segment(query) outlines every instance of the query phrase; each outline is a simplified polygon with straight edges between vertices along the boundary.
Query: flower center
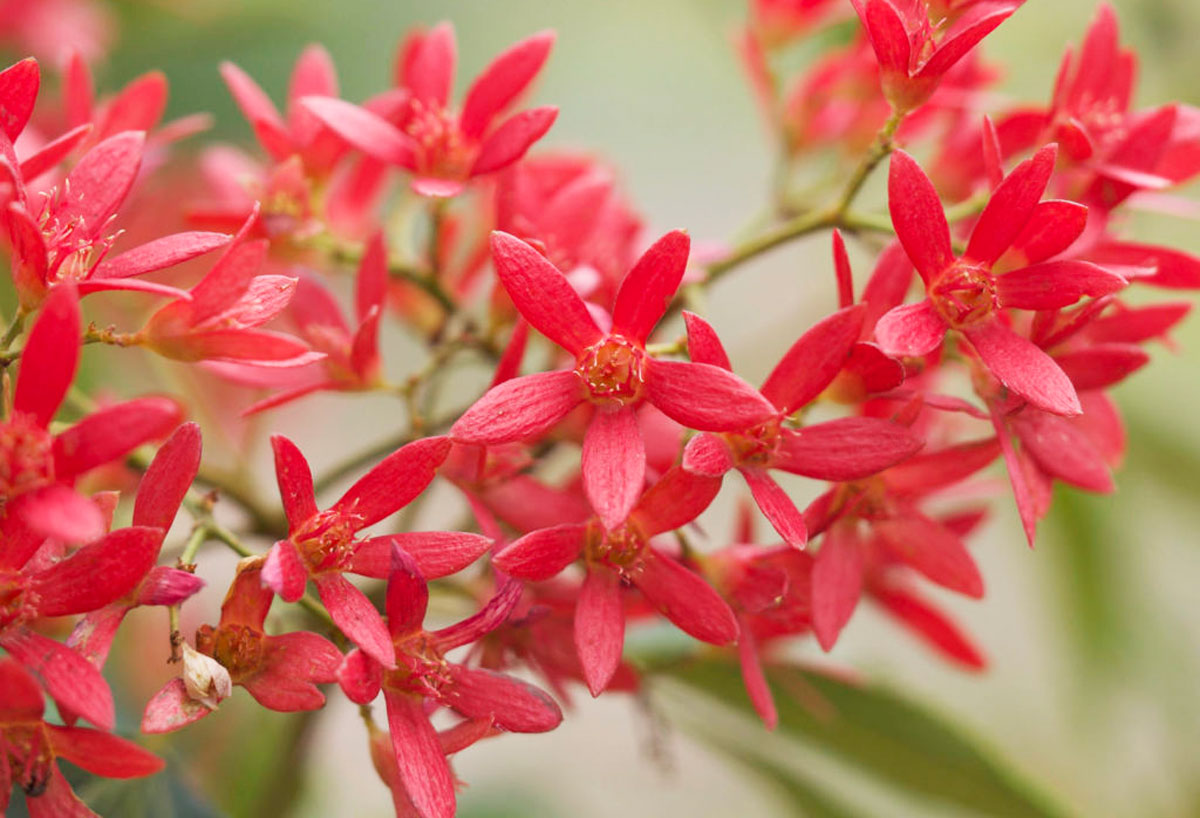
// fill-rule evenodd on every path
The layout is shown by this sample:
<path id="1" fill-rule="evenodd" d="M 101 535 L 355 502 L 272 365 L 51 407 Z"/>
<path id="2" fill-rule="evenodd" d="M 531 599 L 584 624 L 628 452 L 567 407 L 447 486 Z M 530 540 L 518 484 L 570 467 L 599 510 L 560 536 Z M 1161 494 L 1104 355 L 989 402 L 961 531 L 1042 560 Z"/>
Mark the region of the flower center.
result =
<path id="1" fill-rule="evenodd" d="M 0 631 L 11 625 L 31 620 L 35 617 L 34 602 L 31 598 L 27 587 L 18 574 L 8 573 L 0 575 Z"/>
<path id="2" fill-rule="evenodd" d="M 16 414 L 8 423 L 0 423 L 0 503 L 32 488 L 52 482 L 54 478 L 52 448 L 53 440 L 49 432 L 22 414 Z"/>
<path id="3" fill-rule="evenodd" d="M 781 422 L 777 416 L 750 429 L 738 432 L 725 434 L 725 437 L 738 463 L 750 465 L 767 465 L 772 461 L 779 447 Z"/>
<path id="4" fill-rule="evenodd" d="M 446 179 L 465 179 L 469 174 L 474 152 L 463 140 L 455 117 L 446 108 L 430 106 L 420 100 L 412 100 L 404 128 L 405 132 L 416 142 L 418 150 L 416 165 L 420 173 Z"/>
<path id="5" fill-rule="evenodd" d="M 589 533 L 586 555 L 589 561 L 601 563 L 615 570 L 625 578 L 634 569 L 644 550 L 647 542 L 645 537 L 635 524 L 627 522 L 620 527 L 606 532 L 601 526 L 595 525 Z"/>
<path id="6" fill-rule="evenodd" d="M 929 296 L 936 311 L 954 329 L 964 329 L 978 324 L 989 318 L 998 307 L 995 278 L 982 267 L 959 262 L 947 269 L 930 287 Z"/>
<path id="7" fill-rule="evenodd" d="M 632 404 L 640 399 L 644 388 L 644 370 L 645 352 L 640 346 L 619 335 L 612 335 L 584 350 L 577 361 L 576 371 L 589 389 L 591 400 L 598 403 Z"/>
<path id="8" fill-rule="evenodd" d="M 11 779 L 19 784 L 26 795 L 35 798 L 42 795 L 45 791 L 50 779 L 54 758 L 47 739 L 43 722 L 22 722 L 4 725 L 2 729 L 3 741 L 6 746 Z"/>
<path id="9" fill-rule="evenodd" d="M 208 625 L 201 626 L 197 631 L 196 644 L 199 651 L 210 656 L 228 670 L 232 681 L 237 682 L 255 673 L 261 668 L 263 657 L 263 633 L 247 625 L 231 624 L 214 629 Z"/>
<path id="10" fill-rule="evenodd" d="M 313 574 L 333 570 L 342 570 L 348 562 L 354 551 L 354 537 L 361 525 L 362 517 L 342 510 L 331 509 L 315 515 L 292 535 L 292 540 Z"/>
<path id="11" fill-rule="evenodd" d="M 448 662 L 429 638 L 425 631 L 421 630 L 413 634 L 401 637 L 395 641 L 397 668 L 386 673 L 384 684 L 392 689 L 424 696 L 436 695 L 441 688 L 452 683 Z"/>

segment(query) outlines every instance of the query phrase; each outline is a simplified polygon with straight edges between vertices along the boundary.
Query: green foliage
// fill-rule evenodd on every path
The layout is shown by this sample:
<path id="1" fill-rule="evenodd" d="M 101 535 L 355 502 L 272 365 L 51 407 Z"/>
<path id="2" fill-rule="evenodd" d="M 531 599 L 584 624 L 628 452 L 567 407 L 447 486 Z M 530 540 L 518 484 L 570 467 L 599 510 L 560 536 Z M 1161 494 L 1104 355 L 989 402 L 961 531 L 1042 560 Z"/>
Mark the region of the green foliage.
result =
<path id="1" fill-rule="evenodd" d="M 774 666 L 767 671 L 780 717 L 778 732 L 788 739 L 803 742 L 835 757 L 858 772 L 907 793 L 973 814 L 1027 818 L 1049 818 L 1066 814 L 1044 793 L 1025 781 L 965 733 L 931 711 L 881 687 L 851 683 L 794 666 Z M 690 662 L 671 669 L 668 674 L 696 692 L 737 709 L 746 732 L 763 730 L 743 690 L 738 665 L 714 659 Z M 752 766 L 786 784 L 795 802 L 810 816 L 835 816 L 847 814 L 815 791 L 807 781 L 761 756 Z M 710 742 L 724 740 L 711 732 L 700 736 Z"/>

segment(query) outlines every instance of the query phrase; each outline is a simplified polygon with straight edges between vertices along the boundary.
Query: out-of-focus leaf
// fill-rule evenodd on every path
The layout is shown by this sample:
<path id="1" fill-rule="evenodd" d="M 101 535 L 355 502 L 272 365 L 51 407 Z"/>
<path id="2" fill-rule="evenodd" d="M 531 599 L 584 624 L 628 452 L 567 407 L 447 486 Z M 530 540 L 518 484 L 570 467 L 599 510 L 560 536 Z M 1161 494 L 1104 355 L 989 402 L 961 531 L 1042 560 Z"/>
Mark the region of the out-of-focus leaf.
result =
<path id="1" fill-rule="evenodd" d="M 726 753 L 763 779 L 776 787 L 786 799 L 790 814 L 802 818 L 866 818 L 861 811 L 849 808 L 835 801 L 807 778 L 794 770 L 773 762 L 764 756 L 732 751 Z"/>
<path id="2" fill-rule="evenodd" d="M 879 686 L 854 684 L 793 666 L 774 666 L 766 670 L 780 716 L 778 733 L 801 740 L 831 754 L 858 771 L 930 800 L 984 815 L 1027 818 L 1048 818 L 1065 814 L 1049 796 L 1022 779 L 963 732 L 930 711 Z M 671 668 L 666 672 L 684 684 L 738 710 L 745 716 L 748 730 L 763 730 L 742 689 L 741 675 L 735 663 L 706 658 Z"/>

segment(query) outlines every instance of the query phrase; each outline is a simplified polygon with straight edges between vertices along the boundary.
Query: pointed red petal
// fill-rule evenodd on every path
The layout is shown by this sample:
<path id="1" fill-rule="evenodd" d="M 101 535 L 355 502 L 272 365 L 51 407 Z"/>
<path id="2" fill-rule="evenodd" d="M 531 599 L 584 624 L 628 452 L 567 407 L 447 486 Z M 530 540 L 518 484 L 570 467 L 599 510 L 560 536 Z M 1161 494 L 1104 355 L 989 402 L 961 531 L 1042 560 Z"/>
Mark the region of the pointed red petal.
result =
<path id="1" fill-rule="evenodd" d="M 579 557 L 583 548 L 587 529 L 586 525 L 568 524 L 533 531 L 507 545 L 493 557 L 493 565 L 511 576 L 526 580 L 537 581 L 547 580 L 558 574 Z"/>
<path id="2" fill-rule="evenodd" d="M 807 541 L 807 532 L 802 515 L 786 492 L 763 470 L 754 468 L 742 468 L 741 471 L 759 508 L 786 543 L 794 548 L 803 549 Z"/>
<path id="3" fill-rule="evenodd" d="M 673 559 L 660 553 L 653 548 L 647 546 L 633 581 L 649 602 L 680 629 L 699 640 L 718 645 L 731 644 L 738 636 L 738 626 L 735 616 L 723 598 L 698 575 Z"/>
<path id="4" fill-rule="evenodd" d="M 993 319 L 964 332 L 991 373 L 1006 387 L 1036 406 L 1059 415 L 1078 415 L 1082 411 L 1075 389 L 1065 374 L 1044 351 Z"/>
<path id="5" fill-rule="evenodd" d="M 378 231 L 368 240 L 358 269 L 355 294 L 355 314 L 360 323 L 365 322 L 375 308 L 382 309 L 387 289 L 388 274 L 387 269 L 387 253 L 382 231 Z"/>
<path id="6" fill-rule="evenodd" d="M 808 403 L 823 391 L 843 367 L 854 343 L 858 340 L 865 311 L 864 305 L 855 305 L 840 310 L 819 322 L 801 336 L 784 355 L 763 384 L 761 393 L 784 414 L 789 414 Z"/>
<path id="7" fill-rule="evenodd" d="M 869 476 L 909 458 L 922 448 L 923 440 L 909 428 L 887 420 L 863 417 L 840 419 L 806 427 L 798 432 L 784 431 L 780 451 L 771 463 L 773 467 L 809 477 L 837 482 L 860 479 Z"/>
<path id="8" fill-rule="evenodd" d="M 336 624 L 351 641 L 386 668 L 395 668 L 395 651 L 388 629 L 379 613 L 363 593 L 339 573 L 319 575 L 314 578 L 320 598 Z"/>
<path id="9" fill-rule="evenodd" d="M 404 636 L 421 629 L 427 610 L 429 594 L 427 585 L 415 563 L 410 557 L 397 547 L 392 547 L 392 569 L 389 575 L 386 593 L 385 606 L 387 617 L 387 626 L 394 637 Z"/>
<path id="10" fill-rule="evenodd" d="M 460 121 L 463 134 L 469 138 L 478 138 L 485 132 L 495 117 L 525 89 L 543 66 L 555 38 L 554 31 L 542 31 L 514 45 L 496 57 L 472 84 L 466 96 Z"/>
<path id="11" fill-rule="evenodd" d="M 421 697 L 384 688 L 384 692 L 393 747 L 402 784 L 421 818 L 455 818 L 456 802 L 454 778 L 434 730 L 424 711 Z"/>
<path id="12" fill-rule="evenodd" d="M 950 243 L 949 229 L 939 197 L 932 183 L 914 159 L 901 149 L 892 154 L 888 184 L 889 211 L 900 242 L 920 274 L 928 282 L 954 261 Z"/>
<path id="13" fill-rule="evenodd" d="M 352 702 L 362 705 L 369 704 L 379 693 L 382 681 L 382 670 L 380 665 L 356 647 L 346 654 L 337 672 L 338 683 L 345 694 Z"/>
<path id="14" fill-rule="evenodd" d="M 288 519 L 289 533 L 294 531 L 319 512 L 315 499 L 313 480 L 309 464 L 297 446 L 287 438 L 281 435 L 274 435 L 271 439 L 274 456 L 276 477 L 285 513 Z"/>
<path id="15" fill-rule="evenodd" d="M 969 669 L 980 670 L 986 666 L 986 660 L 980 651 L 958 627 L 943 614 L 911 591 L 897 587 L 877 586 L 872 591 L 874 600 L 912 632 L 945 656 Z"/>
<path id="16" fill-rule="evenodd" d="M 1087 434 L 1070 420 L 1044 412 L 1024 411 L 1013 416 L 1010 422 L 1022 445 L 1023 451 L 1032 457 L 1047 474 L 1089 491 L 1108 493 L 1115 489 L 1107 462 L 1093 444 Z"/>
<path id="17" fill-rule="evenodd" d="M 823 650 L 828 651 L 832 649 L 840 633 L 853 614 L 861 595 L 863 580 L 863 556 L 853 531 L 847 531 L 840 526 L 835 526 L 826 533 L 814 564 L 812 580 L 813 629 Z"/>
<path id="18" fill-rule="evenodd" d="M 740 633 L 738 647 L 739 662 L 745 688 L 753 706 L 768 730 L 774 730 L 778 723 L 778 714 L 773 700 L 773 696 L 765 677 L 754 637 L 746 621 L 739 619 Z"/>
<path id="19" fill-rule="evenodd" d="M 91 148 L 79 161 L 63 183 L 64 195 L 60 205 L 51 214 L 62 224 L 78 221 L 88 235 L 99 236 L 126 198 L 140 170 L 145 137 L 142 132 L 128 131 L 111 137 Z"/>
<path id="20" fill-rule="evenodd" d="M 316 685 L 336 682 L 342 655 L 332 643 L 315 633 L 301 631 L 277 636 L 266 636 L 263 641 L 264 650 L 261 671 L 241 683 L 260 705 L 279 712 L 293 712 L 318 709 L 325 704 L 325 696 Z"/>
<path id="21" fill-rule="evenodd" d="M 51 538 L 69 543 L 88 542 L 104 534 L 106 527 L 104 515 L 92 500 L 61 484 L 56 484 L 27 492 L 8 502 L 6 507 L 7 517 L 16 519 L 42 538 Z"/>
<path id="22" fill-rule="evenodd" d="M 202 443 L 200 429 L 197 423 L 189 422 L 180 426 L 160 448 L 141 479 L 134 504 L 132 524 L 136 526 L 148 526 L 168 530 L 198 470 L 201 458 Z"/>
<path id="23" fill-rule="evenodd" d="M 593 696 L 598 696 L 608 685 L 620 664 L 624 641 L 624 617 L 619 580 L 613 572 L 601 566 L 589 566 L 587 574 L 579 593 L 574 619 L 574 636 L 576 648 L 586 683 Z"/>
<path id="24" fill-rule="evenodd" d="M 177 427 L 182 419 L 182 407 L 171 398 L 148 397 L 136 399 L 104 408 L 92 413 L 58 435 L 53 443 L 56 473 L 60 479 L 69 479 L 97 467 L 117 460 L 144 443 L 165 437 Z"/>
<path id="25" fill-rule="evenodd" d="M 491 251 L 497 274 L 516 307 L 531 325 L 572 354 L 577 355 L 586 347 L 600 340 L 601 333 L 584 303 L 560 271 L 528 244 L 506 233 L 494 231 L 491 237 Z"/>
<path id="26" fill-rule="evenodd" d="M 493 542 L 490 538 L 478 534 L 454 532 L 406 532 L 367 540 L 357 546 L 351 562 L 351 570 L 357 574 L 386 579 L 391 570 L 391 547 L 397 545 L 412 558 L 423 576 L 429 580 L 457 573 L 475 561 L 490 548 Z"/>
<path id="27" fill-rule="evenodd" d="M 388 516 L 406 505 L 421 493 L 433 479 L 437 470 L 449 454 L 451 442 L 445 435 L 422 439 L 405 445 L 384 459 L 361 478 L 334 504 L 333 509 L 350 512 L 361 518 L 360 527 L 368 526 Z"/>
<path id="28" fill-rule="evenodd" d="M 405 72 L 405 84 L 412 92 L 415 99 L 434 109 L 445 107 L 453 84 L 453 77 L 457 59 L 454 29 L 449 23 L 443 22 L 431 29 L 420 41 Z"/>
<path id="29" fill-rule="evenodd" d="M 559 110 L 551 105 L 520 112 L 506 120 L 496 131 L 486 138 L 470 171 L 471 177 L 499 170 L 519 160 L 537 140 L 541 138 L 552 126 Z"/>
<path id="30" fill-rule="evenodd" d="M 264 121 L 274 130 L 286 133 L 287 129 L 277 109 L 263 90 L 249 75 L 232 62 L 222 62 L 219 68 L 220 73 L 235 101 L 245 117 L 249 122 Z M 286 158 L 282 156 L 275 156 L 276 160 Z"/>
<path id="31" fill-rule="evenodd" d="M 301 104 L 328 127 L 356 148 L 383 162 L 411 170 L 416 167 L 416 147 L 412 138 L 381 117 L 357 105 L 335 98 L 333 97 L 303 97 Z"/>
<path id="32" fill-rule="evenodd" d="M 454 423 L 448 433 L 456 442 L 494 444 L 538 438 L 582 401 L 582 382 L 574 370 L 560 370 L 529 375 L 508 380 L 493 387 L 477 401 Z"/>
<path id="33" fill-rule="evenodd" d="M 1056 145 L 1048 145 L 1040 150 L 1030 159 L 1019 164 L 992 193 L 989 200 L 974 227 L 964 256 L 989 268 L 1014 242 L 1026 227 L 1048 183 L 1055 164 L 1057 149 Z"/>
<path id="34" fill-rule="evenodd" d="M 163 535 L 163 529 L 132 527 L 113 532 L 100 540 L 85 546 L 70 556 L 32 577 L 30 587 L 38 597 L 37 611 L 40 615 L 53 617 L 86 612 L 99 608 L 122 597 L 136 586 L 153 564 Z"/>
<path id="35" fill-rule="evenodd" d="M 601 406 L 595 412 L 584 439 L 581 470 L 585 493 L 606 529 L 615 529 L 625 521 L 641 493 L 645 483 L 646 453 L 634 410 L 630 407 L 623 406 L 612 408 Z"/>
<path id="36" fill-rule="evenodd" d="M 286 601 L 295 602 L 302 596 L 309 577 L 308 572 L 293 544 L 287 540 L 278 541 L 269 551 L 261 571 L 261 582 Z"/>
<path id="37" fill-rule="evenodd" d="M 0 72 L 0 129 L 11 141 L 15 141 L 24 129 L 33 110 L 40 85 L 40 74 L 37 61 L 32 58 L 27 58 L 12 65 Z"/>
<path id="38" fill-rule="evenodd" d="M 641 498 L 631 515 L 644 535 L 649 537 L 678 528 L 691 522 L 707 508 L 720 490 L 722 479 L 690 473 L 677 465 L 667 471 Z"/>
<path id="39" fill-rule="evenodd" d="M 1098 265 L 1078 260 L 1044 262 L 1007 273 L 996 278 L 998 298 L 1004 307 L 1021 309 L 1040 310 L 1056 309 L 1072 305 L 1084 296 L 1101 296 L 1116 292 L 1129 284 L 1123 277 Z"/>
<path id="40" fill-rule="evenodd" d="M 682 313 L 687 330 L 689 359 L 696 363 L 705 363 L 725 369 L 732 370 L 729 358 L 720 340 L 712 326 L 701 317 L 684 309 Z"/>
<path id="41" fill-rule="evenodd" d="M 721 436 L 711 433 L 699 433 L 688 441 L 683 454 L 682 463 L 683 468 L 694 474 L 717 478 L 722 476 L 735 466 L 733 455 L 725 441 Z"/>
<path id="42" fill-rule="evenodd" d="M 777 415 L 775 407 L 755 389 L 733 373 L 708 364 L 648 359 L 645 368 L 647 399 L 665 414 L 683 425 L 702 431 L 732 431 L 750 428 Z"/>
<path id="43" fill-rule="evenodd" d="M 974 598 L 982 598 L 984 590 L 983 580 L 974 561 L 960 538 L 935 521 L 915 513 L 906 517 L 876 522 L 873 529 L 895 555 L 936 583 Z"/>
<path id="44" fill-rule="evenodd" d="M 22 354 L 13 406 L 14 411 L 31 414 L 39 426 L 46 427 L 53 418 L 73 379 L 78 365 L 81 331 L 81 321 L 76 291 L 72 285 L 62 285 L 53 289 L 30 333 Z"/>
<path id="45" fill-rule="evenodd" d="M 101 731 L 85 728 L 48 725 L 49 746 L 55 754 L 98 776 L 121 779 L 147 776 L 162 770 L 165 765 L 162 759 L 128 740 Z"/>
<path id="46" fill-rule="evenodd" d="M 8 630 L 0 639 L 0 643 L 14 658 L 39 677 L 46 690 L 61 708 L 77 714 L 101 729 L 112 730 L 115 716 L 113 698 L 107 683 L 94 666 L 76 652 L 57 642 L 21 627 Z"/>
<path id="47" fill-rule="evenodd" d="M 168 268 L 227 245 L 231 237 L 222 233 L 193 231 L 174 234 L 153 240 L 105 261 L 98 265 L 92 273 L 91 279 L 130 277 Z"/>
<path id="48" fill-rule="evenodd" d="M 1055 361 L 1067 375 L 1078 392 L 1107 388 L 1120 382 L 1149 362 L 1149 355 L 1141 348 L 1133 344 L 1113 344 L 1099 344 L 1072 352 L 1065 353 L 1055 357 Z"/>
<path id="49" fill-rule="evenodd" d="M 533 686 L 503 674 L 483 669 L 475 669 L 456 664 L 449 664 L 452 685 L 446 688 L 440 701 L 465 716 L 474 719 L 491 717 L 496 727 L 514 732 L 531 733 L 545 732 L 554 729 L 562 720 L 561 710 L 547 694 Z"/>
<path id="50" fill-rule="evenodd" d="M 690 238 L 686 232 L 676 229 L 656 241 L 639 259 L 623 280 L 617 294 L 613 311 L 613 332 L 643 345 L 655 326 L 662 317 L 679 286 L 685 271 L 690 250 Z"/>
<path id="51" fill-rule="evenodd" d="M 888 355 L 907 357 L 921 357 L 930 353 L 942 342 L 948 326 L 937 313 L 929 298 L 917 303 L 901 305 L 892 309 L 881 317 L 875 327 L 875 333 L 881 349 Z"/>

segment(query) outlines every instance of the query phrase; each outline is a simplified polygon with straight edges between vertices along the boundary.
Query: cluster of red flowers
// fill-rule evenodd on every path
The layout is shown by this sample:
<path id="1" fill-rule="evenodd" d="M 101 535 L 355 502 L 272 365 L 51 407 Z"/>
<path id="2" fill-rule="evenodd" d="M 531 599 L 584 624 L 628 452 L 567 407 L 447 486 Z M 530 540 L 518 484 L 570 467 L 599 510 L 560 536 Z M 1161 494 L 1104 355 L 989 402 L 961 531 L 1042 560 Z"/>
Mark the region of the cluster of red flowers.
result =
<path id="1" fill-rule="evenodd" d="M 100 671 L 128 610 L 165 605 L 176 628 L 179 606 L 204 586 L 193 559 L 204 542 L 222 543 L 243 554 L 215 624 L 161 642 L 183 670 L 145 706 L 143 731 L 172 732 L 213 712 L 236 684 L 277 712 L 319 709 L 331 683 L 361 706 L 383 694 L 389 732 L 369 728 L 370 754 L 400 816 L 453 816 L 456 782 L 446 757 L 490 735 L 553 730 L 574 681 L 598 694 L 637 689 L 642 671 L 624 652 L 626 625 L 662 621 L 740 661 L 749 697 L 769 727 L 777 718 L 761 663 L 807 636 L 831 651 L 864 594 L 935 651 L 966 668 L 984 667 L 981 649 L 918 591 L 920 579 L 977 598 L 985 586 L 965 541 L 988 512 L 980 471 L 1002 459 L 1031 545 L 1056 481 L 1106 493 L 1124 449 L 1122 422 L 1107 391 L 1148 362 L 1146 344 L 1166 337 L 1190 305 L 1145 298 L 1156 289 L 1200 289 L 1200 257 L 1122 237 L 1120 211 L 1200 174 L 1200 111 L 1180 104 L 1132 110 L 1134 56 L 1120 47 L 1114 13 L 1102 5 L 1078 52 L 1068 50 L 1049 105 L 985 112 L 983 91 L 995 78 L 976 48 L 1023 0 L 756 0 L 739 46 L 778 148 L 790 165 L 830 149 L 852 165 L 828 206 L 804 209 L 781 195 L 769 232 L 706 264 L 689 261 L 689 234 L 672 230 L 640 252 L 643 227 L 606 166 L 588 155 L 527 153 L 552 125 L 558 109 L 518 105 L 550 55 L 554 35 L 539 33 L 499 54 L 454 105 L 455 36 L 448 23 L 411 34 L 400 45 L 392 86 L 359 105 L 341 99 L 331 57 L 316 45 L 298 58 L 284 112 L 235 64 L 220 72 L 262 147 L 259 158 L 214 146 L 188 167 L 186 218 L 195 229 L 130 242 L 125 225 L 165 224 L 168 201 L 134 195 L 149 174 L 174 172 L 170 144 L 204 127 L 196 117 L 162 125 L 167 82 L 154 73 L 99 101 L 79 53 L 63 61 L 55 99 L 39 93 L 42 71 L 32 58 L 0 71 L 0 233 L 9 250 L 16 307 L 0 347 L 6 387 L 0 458 L 0 805 L 18 784 L 32 816 L 90 815 L 55 766 L 62 757 L 102 777 L 147 776 L 163 762 L 113 731 L 114 699 Z M 304 454 L 283 435 L 271 438 L 282 512 L 278 520 L 201 468 L 201 432 L 182 400 L 159 396 L 95 404 L 72 387 L 84 343 L 142 348 L 251 395 L 234 410 L 257 414 L 321 391 L 395 393 L 409 412 L 401 444 L 357 458 L 345 471 L 316 482 Z M 759 388 L 739 377 L 714 327 L 683 310 L 684 334 L 654 340 L 657 327 L 677 316 L 683 297 L 785 239 L 830 230 L 840 304 L 794 341 Z M 696 549 L 697 521 L 736 468 L 777 537 L 758 545 L 748 504 L 732 543 Z M 457 488 L 479 533 L 399 531 L 382 524 L 441 479 Z M 159 305 L 135 332 L 83 324 L 80 299 L 116 289 Z M 429 359 L 398 384 L 385 377 L 378 332 L 391 317 L 429 346 Z M 435 387 L 459 357 L 489 360 L 494 380 L 468 407 L 444 412 Z M 785 51 L 825 25 L 859 26 L 852 42 L 831 45 L 798 77 L 780 76 Z M 475 612 L 456 624 L 427 629 L 429 594 L 445 582 L 475 601 Z M 267 634 L 273 597 L 314 611 L 312 630 Z M 865 286 L 856 294 L 842 232 L 881 252 Z M 858 210 L 858 191 L 877 165 L 888 172 L 887 217 Z M 817 499 L 801 509 L 771 470 L 819 482 Z M 195 518 L 185 549 L 159 554 L 181 506 Z M 220 250 L 199 280 L 145 277 Z M 125 468 L 142 473 L 129 516 L 113 477 Z M 353 322 L 344 317 L 338 294 L 344 268 L 355 268 Z M 359 466 L 370 468 L 330 505 L 316 497 Z M 225 521 L 224 506 L 241 504 L 254 523 L 242 535 Z M 531 670 L 555 696 L 508 674 Z M 69 637 L 56 639 L 58 617 L 75 617 Z M 929 156 L 923 167 L 900 143 Z M 55 422 L 65 402 L 74 423 Z M 59 717 L 44 719 L 47 694 Z"/>

